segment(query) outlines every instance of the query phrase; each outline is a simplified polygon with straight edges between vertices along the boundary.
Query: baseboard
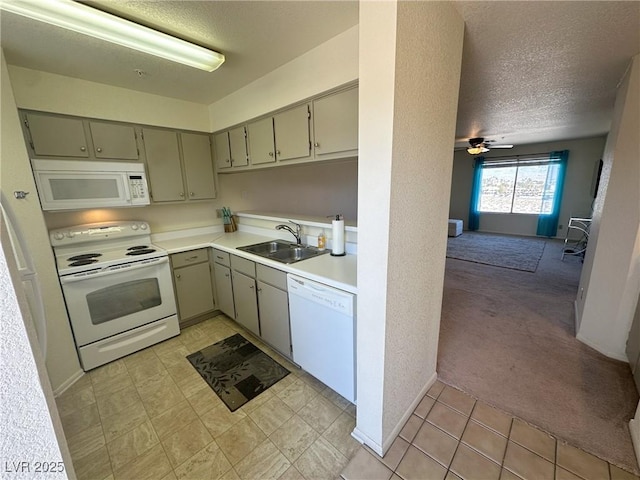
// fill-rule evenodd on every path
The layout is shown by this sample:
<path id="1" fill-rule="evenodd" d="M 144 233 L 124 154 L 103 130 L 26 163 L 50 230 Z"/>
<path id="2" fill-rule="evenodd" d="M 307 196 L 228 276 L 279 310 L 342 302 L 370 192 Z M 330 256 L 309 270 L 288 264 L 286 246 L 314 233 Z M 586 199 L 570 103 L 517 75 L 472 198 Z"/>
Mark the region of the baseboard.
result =
<path id="1" fill-rule="evenodd" d="M 586 338 L 582 334 L 576 333 L 576 338 L 583 343 L 597 351 L 602 354 L 610 358 L 621 361 L 627 363 L 630 361 L 628 359 L 625 352 L 611 352 L 604 349 L 595 343 Z"/>
<path id="2" fill-rule="evenodd" d="M 84 376 L 85 372 L 83 370 L 79 370 L 75 373 L 68 379 L 64 382 L 57 388 L 53 392 L 55 398 L 61 395 L 75 383 Z"/>
<path id="3" fill-rule="evenodd" d="M 356 427 L 351 435 L 358 441 L 366 445 L 382 458 L 386 452 L 387 452 L 405 424 L 411 416 L 428 391 L 437 379 L 437 372 L 434 372 L 420 392 L 412 402 L 407 410 L 391 432 L 383 441 L 382 445 L 374 441 Z"/>
<path id="4" fill-rule="evenodd" d="M 636 460 L 638 464 L 638 468 L 640 468 L 640 418 L 634 418 L 629 423 L 629 427 L 636 456 Z"/>

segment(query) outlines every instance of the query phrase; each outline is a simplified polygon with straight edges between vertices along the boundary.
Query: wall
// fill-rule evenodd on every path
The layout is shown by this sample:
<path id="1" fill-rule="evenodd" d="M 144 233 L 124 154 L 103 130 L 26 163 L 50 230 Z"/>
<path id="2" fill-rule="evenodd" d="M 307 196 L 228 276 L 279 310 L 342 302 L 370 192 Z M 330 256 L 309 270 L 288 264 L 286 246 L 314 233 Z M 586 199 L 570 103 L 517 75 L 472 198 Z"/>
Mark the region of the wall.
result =
<path id="1" fill-rule="evenodd" d="M 516 155 L 525 155 L 535 153 L 545 153 L 561 150 L 569 150 L 569 158 L 566 175 L 557 236 L 564 239 L 566 226 L 571 216 L 591 216 L 593 198 L 591 189 L 595 165 L 602 157 L 606 136 L 517 146 L 507 151 L 502 150 L 485 153 L 485 158 Z M 455 151 L 453 170 L 452 189 L 449 213 L 449 218 L 463 219 L 465 228 L 468 222 L 474 160 L 465 150 Z M 479 231 L 533 236 L 537 233 L 537 215 L 499 214 L 484 213 L 480 215 L 480 226 Z"/>
<path id="2" fill-rule="evenodd" d="M 354 26 L 326 42 L 215 103 L 209 105 L 210 125 L 213 132 L 217 131 L 278 109 L 355 80 L 358 78 L 358 26 Z"/>
<path id="3" fill-rule="evenodd" d="M 208 110 L 205 105 L 145 93 L 141 92 L 15 66 L 9 66 L 9 73 L 13 87 L 17 105 L 21 108 L 119 121 L 207 132 L 209 128 Z"/>
<path id="4" fill-rule="evenodd" d="M 452 158 L 462 53 L 464 24 L 454 7 L 448 2 L 362 2 L 360 6 L 360 129 L 358 255 L 358 412 L 355 435 L 380 454 L 385 452 L 435 378 L 445 260 L 447 207 L 450 196 Z"/>
<path id="5" fill-rule="evenodd" d="M 640 55 L 636 55 L 617 93 L 612 125 L 606 144 L 603 159 L 604 163 L 599 194 L 594 205 L 594 213 L 590 239 L 585 256 L 576 302 L 577 338 L 608 356 L 626 361 L 625 346 L 640 288 L 640 146 L 638 139 L 640 122 Z"/>
<path id="6" fill-rule="evenodd" d="M 235 211 L 258 209 L 264 211 L 323 216 L 339 213 L 343 214 L 346 220 L 357 220 L 357 200 L 358 196 L 357 179 L 357 160 L 351 159 L 346 161 L 317 164 L 313 163 L 272 168 L 250 172 L 219 175 L 220 195 L 225 199 L 225 203 Z"/>
<path id="7" fill-rule="evenodd" d="M 0 188 L 8 200 L 8 206 L 21 222 L 20 228 L 25 233 L 27 245 L 41 282 L 43 299 L 46 306 L 47 336 L 47 349 L 46 366 L 54 391 L 63 388 L 75 377 L 81 374 L 80 366 L 76 353 L 51 250 L 47 231 L 40 207 L 25 145 L 23 138 L 4 54 L 2 54 L 1 102 L 2 106 L 1 112 L 0 133 L 2 140 L 0 147 Z M 18 189 L 32 193 L 24 200 L 16 200 L 12 194 Z"/>
<path id="8" fill-rule="evenodd" d="M 19 290 L 14 290 L 14 285 L 20 285 L 17 265 L 12 256 L 12 251 L 6 228 L 0 216 L 0 233 L 2 237 L 0 244 L 0 309 L 1 313 L 0 330 L 0 351 L 2 355 L 2 367 L 0 371 L 0 388 L 3 400 L 0 404 L 0 424 L 2 428 L 2 440 L 0 444 L 0 461 L 5 478 L 36 478 L 59 479 L 75 478 L 71 459 L 42 356 L 39 349 L 34 326 L 24 294 Z M 55 466 L 51 473 L 35 472 L 36 463 L 45 461 Z"/>

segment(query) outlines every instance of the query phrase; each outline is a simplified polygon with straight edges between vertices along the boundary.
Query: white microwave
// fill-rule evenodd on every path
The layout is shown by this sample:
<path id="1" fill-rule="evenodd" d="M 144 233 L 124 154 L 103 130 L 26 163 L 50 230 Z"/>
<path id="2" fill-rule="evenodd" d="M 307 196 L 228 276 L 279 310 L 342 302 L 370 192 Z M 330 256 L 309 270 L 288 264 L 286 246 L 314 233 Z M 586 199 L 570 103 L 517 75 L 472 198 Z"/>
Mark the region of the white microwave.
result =
<path id="1" fill-rule="evenodd" d="M 124 207 L 141 206 L 150 204 L 147 180 L 143 164 L 131 162 L 98 162 L 79 160 L 32 159 L 31 162 L 41 204 L 43 210 L 73 210 L 93 208 Z"/>

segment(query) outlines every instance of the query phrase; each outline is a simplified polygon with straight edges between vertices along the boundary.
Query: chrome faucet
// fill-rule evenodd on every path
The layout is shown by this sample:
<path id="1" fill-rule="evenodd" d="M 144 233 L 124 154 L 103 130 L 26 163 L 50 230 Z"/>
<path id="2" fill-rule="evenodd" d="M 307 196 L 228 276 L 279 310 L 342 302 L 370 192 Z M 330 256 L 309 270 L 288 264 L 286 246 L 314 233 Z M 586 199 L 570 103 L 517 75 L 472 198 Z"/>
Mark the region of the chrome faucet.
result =
<path id="1" fill-rule="evenodd" d="M 296 243 L 301 246 L 301 233 L 302 229 L 301 225 L 291 221 L 288 222 L 292 224 L 296 227 L 294 232 L 293 228 L 286 224 L 281 224 L 276 226 L 275 229 L 278 230 L 283 230 L 283 229 L 291 233 L 296 239 Z"/>

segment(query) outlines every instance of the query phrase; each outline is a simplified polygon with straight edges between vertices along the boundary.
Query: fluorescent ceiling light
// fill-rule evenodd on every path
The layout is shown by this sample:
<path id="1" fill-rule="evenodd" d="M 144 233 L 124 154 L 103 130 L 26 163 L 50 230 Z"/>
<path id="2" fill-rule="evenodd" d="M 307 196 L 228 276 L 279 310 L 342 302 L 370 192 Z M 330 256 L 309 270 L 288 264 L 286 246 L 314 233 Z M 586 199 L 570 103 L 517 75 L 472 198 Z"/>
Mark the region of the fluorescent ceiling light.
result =
<path id="1" fill-rule="evenodd" d="M 225 60 L 224 55 L 146 27 L 70 0 L 0 0 L 0 8 L 13 13 L 127 47 L 210 72 L 216 70 Z"/>

